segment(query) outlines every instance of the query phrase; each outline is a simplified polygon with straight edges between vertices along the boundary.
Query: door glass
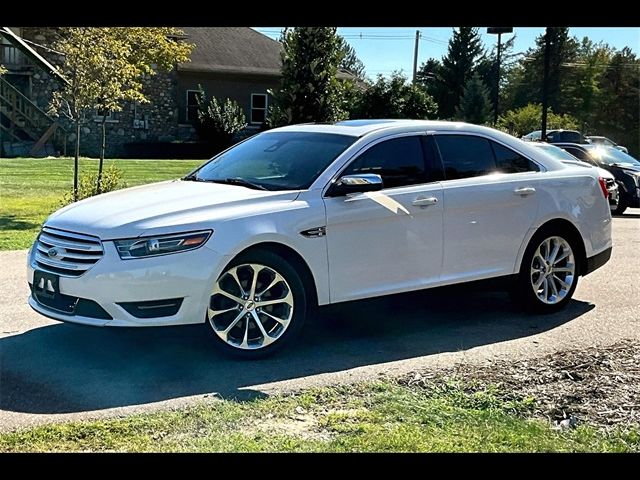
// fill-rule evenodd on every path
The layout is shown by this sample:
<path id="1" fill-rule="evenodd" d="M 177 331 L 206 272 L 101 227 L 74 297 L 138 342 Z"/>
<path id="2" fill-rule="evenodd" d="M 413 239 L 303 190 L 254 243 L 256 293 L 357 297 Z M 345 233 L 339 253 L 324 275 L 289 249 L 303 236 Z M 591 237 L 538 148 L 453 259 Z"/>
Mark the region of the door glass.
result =
<path id="1" fill-rule="evenodd" d="M 494 155 L 489 141 L 484 138 L 466 135 L 437 135 L 436 140 L 443 161 L 446 179 L 448 180 L 472 177 L 484 175 L 492 173 L 496 171 L 496 167 L 494 159 Z"/>
<path id="2" fill-rule="evenodd" d="M 502 173 L 509 173 L 532 172 L 539 171 L 539 168 L 536 164 L 510 149 L 495 142 L 491 142 L 495 154 L 496 160 L 497 170 Z"/>
<path id="3" fill-rule="evenodd" d="M 353 161 L 341 176 L 357 174 L 379 174 L 383 180 L 384 188 L 390 188 L 425 183 L 427 180 L 421 142 L 419 137 L 414 136 L 391 139 L 377 144 L 370 148 Z"/>

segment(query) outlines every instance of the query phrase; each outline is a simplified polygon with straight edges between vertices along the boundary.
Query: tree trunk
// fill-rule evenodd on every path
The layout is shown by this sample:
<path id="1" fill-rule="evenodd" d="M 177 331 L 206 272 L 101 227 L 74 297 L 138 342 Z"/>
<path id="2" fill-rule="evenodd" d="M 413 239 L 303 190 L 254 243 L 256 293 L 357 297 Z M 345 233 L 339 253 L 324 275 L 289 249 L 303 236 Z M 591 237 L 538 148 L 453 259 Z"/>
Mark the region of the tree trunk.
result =
<path id="1" fill-rule="evenodd" d="M 101 131 L 102 139 L 100 157 L 99 161 L 99 165 L 97 179 L 97 194 L 100 194 L 102 191 L 102 174 L 106 148 L 106 112 L 102 119 Z"/>
<path id="2" fill-rule="evenodd" d="M 78 200 L 78 180 L 79 158 L 80 136 L 80 122 L 78 118 L 75 122 L 76 132 L 76 138 L 74 162 L 74 169 L 73 192 L 73 200 L 74 202 Z"/>

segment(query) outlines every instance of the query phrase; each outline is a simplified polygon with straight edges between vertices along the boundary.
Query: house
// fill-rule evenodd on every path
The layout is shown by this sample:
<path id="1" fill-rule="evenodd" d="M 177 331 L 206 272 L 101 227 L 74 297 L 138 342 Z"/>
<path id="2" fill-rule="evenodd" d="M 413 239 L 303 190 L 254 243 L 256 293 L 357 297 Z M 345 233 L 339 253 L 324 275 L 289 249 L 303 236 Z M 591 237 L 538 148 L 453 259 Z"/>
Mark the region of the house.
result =
<path id="1" fill-rule="evenodd" d="M 269 102 L 268 90 L 280 85 L 281 44 L 247 27 L 180 27 L 185 33 L 185 41 L 196 44 L 189 63 L 178 64 L 170 73 L 159 72 L 145 80 L 145 92 L 150 102 L 145 104 L 128 103 L 121 112 L 110 113 L 107 119 L 107 157 L 137 156 L 147 151 L 152 157 L 159 147 L 198 140 L 193 125 L 196 118 L 196 93 L 200 84 L 209 96 L 232 99 L 242 107 L 246 115 L 249 132 L 259 130 L 264 123 Z M 52 93 L 61 83 L 34 57 L 38 54 L 55 66 L 62 62 L 62 57 L 52 49 L 61 29 L 46 27 L 8 27 L 27 45 L 20 48 L 6 35 L 0 34 L 0 62 L 8 71 L 0 79 L 0 154 L 4 156 L 41 156 L 62 153 L 76 138 L 65 118 L 55 118 L 47 113 Z M 102 117 L 96 111 L 81 126 L 81 155 L 98 157 L 101 141 L 100 124 Z"/>

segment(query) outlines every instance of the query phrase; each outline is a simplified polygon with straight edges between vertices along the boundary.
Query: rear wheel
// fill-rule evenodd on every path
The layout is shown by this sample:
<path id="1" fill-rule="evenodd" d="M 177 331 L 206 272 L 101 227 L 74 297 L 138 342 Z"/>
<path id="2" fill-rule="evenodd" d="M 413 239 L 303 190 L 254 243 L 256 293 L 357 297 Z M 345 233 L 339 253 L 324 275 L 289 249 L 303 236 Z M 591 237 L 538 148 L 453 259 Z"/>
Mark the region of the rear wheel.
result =
<path id="1" fill-rule="evenodd" d="M 207 313 L 207 322 L 213 331 L 214 344 L 225 352 L 243 358 L 253 359 L 272 354 L 289 342 L 301 331 L 307 308 L 306 296 L 303 283 L 296 271 L 290 264 L 274 253 L 267 251 L 253 251 L 242 255 L 231 262 L 217 280 L 213 288 Z"/>
<path id="2" fill-rule="evenodd" d="M 546 230 L 537 233 L 530 242 L 523 258 L 516 288 L 515 299 L 526 308 L 532 310 L 543 313 L 556 311 L 564 307 L 570 300 L 577 286 L 579 272 L 578 267 L 578 252 L 573 235 L 569 235 L 564 232 Z"/>

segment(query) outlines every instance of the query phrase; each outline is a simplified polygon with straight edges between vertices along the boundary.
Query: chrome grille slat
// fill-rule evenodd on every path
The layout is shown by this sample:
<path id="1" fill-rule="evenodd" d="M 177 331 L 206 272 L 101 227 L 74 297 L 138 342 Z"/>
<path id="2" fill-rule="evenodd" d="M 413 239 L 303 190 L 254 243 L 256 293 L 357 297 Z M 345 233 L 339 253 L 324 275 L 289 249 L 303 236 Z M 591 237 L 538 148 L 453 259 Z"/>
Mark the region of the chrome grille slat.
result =
<path id="1" fill-rule="evenodd" d="M 95 254 L 71 252 L 70 253 L 67 249 L 62 257 L 66 258 L 70 258 L 82 260 L 98 260 L 103 256 L 99 253 Z M 39 251 L 46 255 L 50 247 L 46 247 L 43 243 L 39 243 L 37 247 L 38 251 Z"/>
<path id="2" fill-rule="evenodd" d="M 99 239 L 97 237 L 60 230 L 45 226 L 42 230 L 46 233 L 51 233 L 52 235 L 56 235 L 62 237 L 79 240 L 91 243 L 99 243 Z"/>
<path id="3" fill-rule="evenodd" d="M 34 267 L 64 276 L 77 277 L 83 274 L 102 258 L 104 252 L 100 238 L 54 229 L 50 227 L 43 227 L 36 243 L 33 255 Z M 53 256 L 49 256 L 49 250 L 56 249 Z"/>
<path id="4" fill-rule="evenodd" d="M 58 238 L 52 237 L 44 233 L 40 234 L 40 241 L 48 245 L 53 246 L 83 251 L 102 252 L 102 248 L 100 244 L 85 244 L 72 241 L 65 241 Z"/>

